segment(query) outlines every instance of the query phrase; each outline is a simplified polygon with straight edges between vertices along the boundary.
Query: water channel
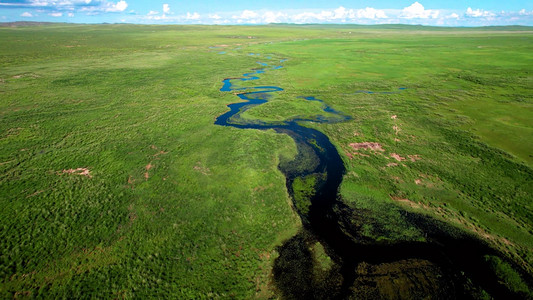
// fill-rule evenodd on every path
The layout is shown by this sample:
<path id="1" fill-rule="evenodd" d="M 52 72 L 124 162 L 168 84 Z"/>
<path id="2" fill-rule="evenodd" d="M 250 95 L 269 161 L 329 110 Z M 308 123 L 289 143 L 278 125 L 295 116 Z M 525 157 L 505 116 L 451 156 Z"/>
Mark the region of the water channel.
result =
<path id="1" fill-rule="evenodd" d="M 230 110 L 217 118 L 215 124 L 243 129 L 272 130 L 290 136 L 296 143 L 298 153 L 292 161 L 280 163 L 279 168 L 286 178 L 286 187 L 302 220 L 303 230 L 278 248 L 279 256 L 274 263 L 273 274 L 274 284 L 283 297 L 288 299 L 409 298 L 462 299 L 482 297 L 485 290 L 492 297 L 510 299 L 517 296 L 500 283 L 484 259 L 486 255 L 501 255 L 480 240 L 445 223 L 426 216 L 404 211 L 404 216 L 412 224 L 424 232 L 427 241 L 412 241 L 396 243 L 382 243 L 362 238 L 358 233 L 363 222 L 372 222 L 367 217 L 364 210 L 357 210 L 344 203 L 339 194 L 339 187 L 345 173 L 344 163 L 337 150 L 326 135 L 319 131 L 305 126 L 306 122 L 332 123 L 349 121 L 351 117 L 336 110 L 313 96 L 300 97 L 305 100 L 321 102 L 324 114 L 311 118 L 296 118 L 278 122 L 245 119 L 240 116 L 249 109 L 265 103 L 278 92 L 284 91 L 280 86 L 264 86 L 242 87 L 238 83 L 259 80 L 261 74 L 278 70 L 283 66 L 258 62 L 261 66 L 237 78 L 224 78 L 221 92 L 233 92 L 241 101 L 227 105 Z M 313 183 L 313 192 L 307 195 L 306 203 L 302 204 L 302 199 L 295 199 L 294 183 L 297 180 Z M 326 254 L 332 261 L 332 265 L 321 269 L 311 249 L 321 243 Z"/>

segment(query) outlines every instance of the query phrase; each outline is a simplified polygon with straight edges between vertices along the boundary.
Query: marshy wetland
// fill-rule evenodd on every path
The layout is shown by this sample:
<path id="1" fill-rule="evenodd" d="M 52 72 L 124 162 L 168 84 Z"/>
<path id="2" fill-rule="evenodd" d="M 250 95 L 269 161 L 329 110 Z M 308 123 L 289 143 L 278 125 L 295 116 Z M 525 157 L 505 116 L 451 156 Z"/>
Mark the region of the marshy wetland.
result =
<path id="1" fill-rule="evenodd" d="M 0 289 L 3 297 L 113 297 L 369 299 L 428 298 L 446 299 L 533 298 L 533 172 L 532 168 L 533 114 L 533 30 L 527 27 L 481 28 L 441 28 L 402 26 L 152 26 L 130 25 L 46 25 L 0 29 L 0 72 L 1 138 Z"/>

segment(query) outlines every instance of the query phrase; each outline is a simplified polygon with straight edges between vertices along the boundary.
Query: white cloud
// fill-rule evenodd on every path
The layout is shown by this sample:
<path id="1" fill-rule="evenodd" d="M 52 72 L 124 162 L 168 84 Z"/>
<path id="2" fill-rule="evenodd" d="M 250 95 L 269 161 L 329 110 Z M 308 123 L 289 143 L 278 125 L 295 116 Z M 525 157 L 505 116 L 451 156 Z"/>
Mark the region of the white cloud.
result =
<path id="1" fill-rule="evenodd" d="M 495 16 L 495 14 L 489 11 L 484 10 L 480 9 L 472 10 L 472 8 L 468 7 L 466 14 L 467 16 L 476 18 L 481 17 L 490 17 Z"/>
<path id="2" fill-rule="evenodd" d="M 383 10 L 378 10 L 374 8 L 368 7 L 366 8 L 357 10 L 357 18 L 364 19 L 380 19 L 387 18 L 387 16 Z"/>
<path id="3" fill-rule="evenodd" d="M 291 22 L 302 23 L 339 22 L 355 22 L 359 19 L 367 19 L 372 20 L 389 18 L 384 11 L 369 7 L 362 9 L 354 10 L 356 9 L 347 9 L 341 6 L 339 8 L 332 10 L 324 10 L 320 12 L 304 12 L 287 17 Z"/>
<path id="4" fill-rule="evenodd" d="M 263 14 L 263 19 L 264 23 L 280 23 L 284 21 L 284 20 L 287 16 L 286 14 L 279 12 L 273 12 L 269 11 Z"/>
<path id="5" fill-rule="evenodd" d="M 326 12 L 327 16 L 332 19 L 345 19 L 350 16 L 351 13 L 353 13 L 353 10 L 348 10 L 342 6 L 340 6 L 340 7 L 334 10 L 332 11 L 334 12 Z M 325 12 L 324 10 L 323 13 Z"/>
<path id="6" fill-rule="evenodd" d="M 240 15 L 236 15 L 232 16 L 233 19 L 244 20 L 248 20 L 253 19 L 258 17 L 258 13 L 255 12 L 250 10 L 244 10 Z"/>
<path id="7" fill-rule="evenodd" d="M 446 19 L 459 19 L 460 17 L 457 13 L 453 13 L 447 16 L 446 15 Z"/>
<path id="8" fill-rule="evenodd" d="M 533 10 L 530 12 L 529 12 L 524 9 L 520 10 L 518 14 L 522 16 L 528 16 L 533 15 Z"/>
<path id="9" fill-rule="evenodd" d="M 187 11 L 186 20 L 191 20 L 195 21 L 200 20 L 201 16 L 196 12 L 195 11 L 192 15 L 189 11 L 188 13 Z"/>
<path id="10" fill-rule="evenodd" d="M 378 9 L 371 7 L 358 7 L 340 6 L 327 9 L 247 10 L 237 11 L 221 11 L 201 15 L 197 12 L 189 12 L 177 15 L 170 7 L 170 3 L 160 3 L 158 8 L 141 15 L 130 10 L 127 0 L 0 0 L 0 8 L 7 8 L 12 7 L 23 8 L 18 14 L 20 19 L 46 15 L 76 17 L 81 13 L 89 15 L 95 15 L 109 13 L 123 13 L 115 18 L 118 20 L 129 14 L 127 21 L 132 22 L 174 23 L 179 24 L 197 23 L 204 24 L 254 24 L 277 23 L 316 23 L 381 24 L 395 23 L 454 26 L 513 25 L 531 25 L 533 21 L 533 11 L 524 9 L 520 10 L 502 12 L 468 8 L 467 10 L 433 9 L 427 9 L 417 0 L 410 0 L 412 4 L 400 9 Z"/>
<path id="11" fill-rule="evenodd" d="M 403 9 L 401 15 L 400 13 L 400 17 L 410 19 L 418 19 L 437 18 L 439 14 L 439 10 L 429 10 L 425 9 L 423 5 L 418 2 L 414 2 L 413 4 Z"/>
<path id="12" fill-rule="evenodd" d="M 122 0 L 114 4 L 108 4 L 108 6 L 106 10 L 104 11 L 109 12 L 121 12 L 125 10 L 128 6 L 127 2 L 123 0 Z"/>

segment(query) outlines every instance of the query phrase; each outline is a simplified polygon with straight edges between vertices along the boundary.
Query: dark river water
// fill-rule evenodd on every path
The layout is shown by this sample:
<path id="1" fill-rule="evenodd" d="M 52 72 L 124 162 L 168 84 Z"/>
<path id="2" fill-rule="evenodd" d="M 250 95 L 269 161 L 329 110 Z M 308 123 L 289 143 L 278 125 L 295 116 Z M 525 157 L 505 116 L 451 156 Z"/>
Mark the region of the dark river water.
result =
<path id="1" fill-rule="evenodd" d="M 408 242 L 384 243 L 363 238 L 359 233 L 364 222 L 373 222 L 365 210 L 352 208 L 343 202 L 339 194 L 339 188 L 345 172 L 344 164 L 336 148 L 322 132 L 305 126 L 305 122 L 332 123 L 348 121 L 351 117 L 338 111 L 312 96 L 300 97 L 305 100 L 322 102 L 323 113 L 312 118 L 298 118 L 275 122 L 242 119 L 240 115 L 247 110 L 265 103 L 278 92 L 284 91 L 280 86 L 264 86 L 242 87 L 239 83 L 259 80 L 261 74 L 279 69 L 285 60 L 278 61 L 272 60 L 268 62 L 280 62 L 273 65 L 263 62 L 257 62 L 262 67 L 253 69 L 240 77 L 224 79 L 221 92 L 232 92 L 242 101 L 228 105 L 230 110 L 217 118 L 214 124 L 244 129 L 271 130 L 290 136 L 296 143 L 298 154 L 292 161 L 283 161 L 279 168 L 286 178 L 286 187 L 302 220 L 303 228 L 297 235 L 286 241 L 278 248 L 279 256 L 273 264 L 273 283 L 280 294 L 287 299 L 417 299 L 425 298 L 442 299 L 465 299 L 482 297 L 487 295 L 503 299 L 515 299 L 521 296 L 511 292 L 495 276 L 485 259 L 486 255 L 501 255 L 481 241 L 444 223 L 426 216 L 404 211 L 403 215 L 411 224 L 423 232 L 426 237 L 424 242 Z M 311 182 L 312 192 L 306 194 L 303 200 L 300 192 L 295 200 L 295 180 Z M 323 267 L 313 250 L 319 242 L 330 260 L 330 265 Z M 357 91 L 365 93 L 372 91 Z"/>

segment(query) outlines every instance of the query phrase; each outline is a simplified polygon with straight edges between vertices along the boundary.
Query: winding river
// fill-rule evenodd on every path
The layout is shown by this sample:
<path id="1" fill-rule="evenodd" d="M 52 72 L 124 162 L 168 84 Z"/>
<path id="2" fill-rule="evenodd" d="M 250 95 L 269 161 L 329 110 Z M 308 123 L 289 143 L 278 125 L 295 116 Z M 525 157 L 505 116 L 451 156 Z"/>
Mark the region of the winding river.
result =
<path id="1" fill-rule="evenodd" d="M 305 122 L 332 123 L 348 121 L 351 117 L 334 109 L 321 100 L 311 96 L 300 97 L 307 101 L 317 101 L 321 103 L 324 114 L 311 118 L 297 118 L 276 122 L 269 122 L 242 118 L 243 112 L 265 103 L 278 92 L 284 91 L 281 87 L 273 86 L 242 87 L 239 83 L 259 80 L 261 74 L 282 68 L 280 64 L 273 65 L 263 62 L 257 62 L 261 67 L 253 69 L 240 77 L 224 79 L 221 92 L 232 92 L 243 101 L 227 105 L 230 110 L 217 118 L 215 124 L 243 129 L 272 130 L 290 136 L 296 143 L 298 153 L 292 161 L 281 162 L 279 168 L 286 178 L 286 187 L 302 220 L 303 230 L 278 248 L 279 256 L 274 263 L 273 280 L 277 289 L 285 298 L 298 299 L 341 299 L 353 297 L 358 298 L 425 298 L 452 299 L 473 298 L 482 295 L 481 289 L 498 298 L 513 298 L 517 296 L 500 283 L 484 259 L 485 255 L 501 255 L 481 241 L 444 223 L 425 216 L 404 211 L 403 214 L 408 221 L 425 233 L 426 242 L 412 241 L 397 243 L 382 243 L 364 239 L 358 233 L 365 222 L 372 222 L 363 211 L 355 209 L 345 204 L 338 193 L 345 171 L 344 163 L 337 150 L 326 135 L 317 130 L 304 126 Z M 319 242 L 333 262 L 328 268 L 319 268 L 317 260 L 311 250 Z M 302 200 L 301 192 L 297 197 L 294 186 L 296 181 L 311 183 L 312 192 L 305 194 L 307 198 Z"/>

